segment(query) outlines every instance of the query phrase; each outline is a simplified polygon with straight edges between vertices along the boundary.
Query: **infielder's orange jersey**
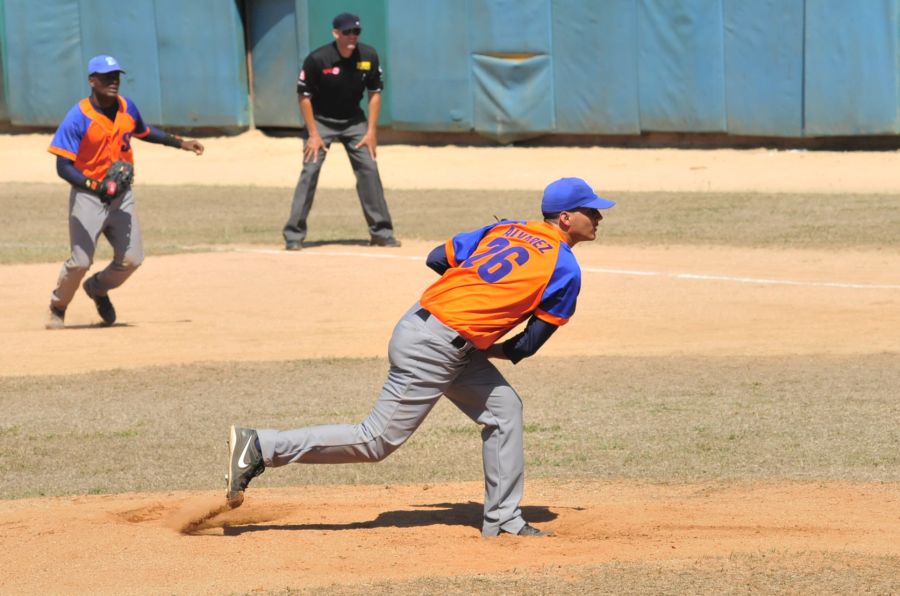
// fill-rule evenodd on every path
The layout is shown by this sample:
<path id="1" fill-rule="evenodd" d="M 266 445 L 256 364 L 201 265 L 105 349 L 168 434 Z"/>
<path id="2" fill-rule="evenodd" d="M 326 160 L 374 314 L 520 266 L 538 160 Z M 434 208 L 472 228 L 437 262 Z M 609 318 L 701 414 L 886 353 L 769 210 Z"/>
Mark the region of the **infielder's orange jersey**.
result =
<path id="1" fill-rule="evenodd" d="M 86 176 L 93 179 L 102 179 L 110 165 L 117 160 L 123 160 L 133 164 L 133 155 L 130 142 L 133 135 L 141 139 L 150 133 L 150 128 L 145 125 L 137 108 L 133 102 L 125 97 L 118 96 L 119 108 L 114 122 L 99 112 L 92 106 L 89 98 L 83 99 L 71 109 L 59 126 L 48 149 L 50 153 L 73 160 L 74 166 Z"/>
<path id="2" fill-rule="evenodd" d="M 581 283 L 581 272 L 573 253 L 557 227 L 542 221 L 505 221 L 476 230 L 460 234 L 447 241 L 445 248 L 451 268 L 424 292 L 419 302 L 442 322 L 453 329 L 480 349 L 485 349 L 532 314 L 545 321 L 557 326 L 565 324 L 574 312 Z"/>

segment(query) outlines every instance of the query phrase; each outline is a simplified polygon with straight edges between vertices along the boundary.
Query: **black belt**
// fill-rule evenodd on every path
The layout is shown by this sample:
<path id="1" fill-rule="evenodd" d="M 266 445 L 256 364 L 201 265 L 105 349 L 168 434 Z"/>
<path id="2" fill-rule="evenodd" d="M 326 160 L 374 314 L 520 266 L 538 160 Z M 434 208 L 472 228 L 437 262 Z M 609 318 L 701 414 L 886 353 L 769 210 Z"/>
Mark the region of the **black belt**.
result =
<path id="1" fill-rule="evenodd" d="M 449 343 L 458 349 L 462 349 L 466 345 L 467 341 L 466 339 L 459 335 L 458 335 Z M 424 308 L 420 308 L 415 314 L 424 321 L 428 321 L 429 317 L 433 316 L 428 310 Z"/>

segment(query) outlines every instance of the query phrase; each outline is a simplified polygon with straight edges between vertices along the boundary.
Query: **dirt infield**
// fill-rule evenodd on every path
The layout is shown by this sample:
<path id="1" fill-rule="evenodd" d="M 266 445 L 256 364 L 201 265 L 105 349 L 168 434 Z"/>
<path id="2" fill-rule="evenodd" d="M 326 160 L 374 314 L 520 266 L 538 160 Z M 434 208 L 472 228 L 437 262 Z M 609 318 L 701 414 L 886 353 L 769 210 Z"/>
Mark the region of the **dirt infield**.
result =
<path id="1" fill-rule="evenodd" d="M 851 193 L 887 193 L 900 191 L 900 181 L 894 172 L 900 171 L 900 152 L 844 152 L 753 149 L 731 150 L 622 149 L 595 147 L 434 147 L 391 145 L 378 147 L 379 166 L 386 189 L 542 189 L 549 181 L 562 176 L 584 176 L 601 190 L 726 192 L 737 191 Z M 302 145 L 300 138 L 273 138 L 256 131 L 237 136 L 202 139 L 208 150 L 204 156 L 194 158 L 162 146 L 140 143 L 136 148 L 136 181 L 145 184 L 207 184 L 287 187 L 295 185 L 299 174 Z M 0 181 L 57 182 L 52 156 L 45 151 L 53 135 L 31 134 L 0 137 Z M 355 183 L 342 146 L 333 145 L 317 184 L 323 188 L 352 188 Z"/>
<path id="2" fill-rule="evenodd" d="M 220 502 L 220 493 L 127 494 L 5 501 L 0 512 L 0 593 L 231 593 L 481 574 L 553 568 L 560 570 L 616 561 L 666 561 L 685 566 L 705 558 L 765 552 L 900 556 L 900 487 L 893 484 L 789 483 L 723 487 L 591 482 L 561 484 L 544 480 L 527 484 L 525 514 L 531 521 L 556 533 L 550 540 L 481 539 L 478 533 L 481 487 L 477 484 L 260 489 L 249 494 L 245 506 L 188 535 L 178 531 L 191 516 Z M 111 367 L 138 368 L 176 363 L 383 355 L 394 322 L 432 277 L 420 262 L 432 244 L 408 241 L 398 250 L 323 245 L 296 253 L 283 252 L 275 237 L 271 246 L 234 246 L 228 251 L 151 258 L 116 295 L 121 322 L 112 328 L 99 328 L 93 307 L 80 295 L 69 309 L 65 331 L 49 332 L 42 328 L 48 296 L 60 264 L 0 266 L 0 376 L 68 374 Z M 607 354 L 682 355 L 874 354 L 900 353 L 900 253 L 885 251 L 791 251 L 732 249 L 604 247 L 601 240 L 575 249 L 585 273 L 576 321 L 556 335 L 543 353 L 566 356 Z M 482 188 L 538 188 L 557 175 L 581 175 L 619 189 L 900 192 L 898 154 L 713 151 L 417 148 L 381 147 L 385 183 L 401 189 L 477 184 Z M 142 144 L 137 151 L 145 180 L 154 183 L 253 183 L 289 186 L 298 172 L 296 139 L 268 139 L 254 132 L 241 138 L 211 139 L 202 158 Z M 53 181 L 51 160 L 17 160 L 11 156 L 23 150 L 43 151 L 50 137 L 26 135 L 0 139 L 0 180 Z M 341 155 L 323 170 L 323 185 L 348 186 L 350 169 Z M 125 343 L 131 347 L 127 362 L 118 357 Z M 364 309 L 357 288 L 367 289 Z"/>
<path id="3" fill-rule="evenodd" d="M 388 251 L 359 247 L 318 246 L 294 254 L 272 247 L 235 247 L 234 251 L 152 258 L 116 295 L 122 319 L 111 330 L 94 326 L 100 321 L 92 303 L 79 296 L 68 309 L 66 330 L 50 334 L 42 328 L 48 292 L 59 264 L 0 267 L 0 274 L 11 282 L 0 285 L 0 297 L 7 308 L 0 315 L 0 330 L 8 340 L 0 345 L 3 374 L 71 374 L 79 371 L 212 361 L 383 356 L 394 323 L 433 278 L 421 263 L 431 244 L 408 241 L 401 249 Z M 873 251 L 833 255 L 812 251 L 609 248 L 594 244 L 576 249 L 584 272 L 577 323 L 565 327 L 542 353 L 555 355 L 776 354 L 853 354 L 899 350 L 900 255 Z M 123 340 L 138 346 L 124 362 L 119 356 Z M 378 288 L 367 294 L 363 311 L 354 288 Z M 311 317 L 289 316 L 299 308 L 318 315 Z M 253 281 L 235 286 L 234 279 Z"/>
<path id="4" fill-rule="evenodd" d="M 329 585 L 467 575 L 489 576 L 514 569 L 523 574 L 549 568 L 560 570 L 613 562 L 665 562 L 678 568 L 705 558 L 761 553 L 849 553 L 877 557 L 896 554 L 900 533 L 898 493 L 891 487 L 867 485 L 767 485 L 731 488 L 698 485 L 661 486 L 620 483 L 557 484 L 544 481 L 530 483 L 523 513 L 556 535 L 549 539 L 480 538 L 476 527 L 480 521 L 480 485 L 466 484 L 371 487 L 323 487 L 256 491 L 242 508 L 218 517 L 209 527 L 189 536 L 176 531 L 186 512 L 199 511 L 222 501 L 210 494 L 131 494 L 6 502 L 0 516 L 0 529 L 5 540 L 15 537 L 15 547 L 0 550 L 1 567 L 17 572 L 5 575 L 5 593 L 37 593 L 47 589 L 61 593 L 245 593 L 276 590 L 288 586 L 310 589 Z"/>

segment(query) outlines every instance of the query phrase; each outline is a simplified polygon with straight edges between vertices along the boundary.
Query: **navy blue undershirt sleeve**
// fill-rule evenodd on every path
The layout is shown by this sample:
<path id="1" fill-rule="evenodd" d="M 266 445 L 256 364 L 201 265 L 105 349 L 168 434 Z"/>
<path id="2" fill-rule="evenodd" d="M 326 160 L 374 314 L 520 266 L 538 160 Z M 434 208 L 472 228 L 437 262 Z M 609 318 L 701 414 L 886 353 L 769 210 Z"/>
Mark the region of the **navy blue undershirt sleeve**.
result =
<path id="1" fill-rule="evenodd" d="M 156 127 L 150 127 L 150 131 L 147 136 L 143 137 L 141 140 L 156 144 L 160 144 L 180 149 L 182 140 Z"/>
<path id="2" fill-rule="evenodd" d="M 503 352 L 514 365 L 523 359 L 534 355 L 558 328 L 558 326 L 546 322 L 532 315 L 523 331 L 515 336 L 505 341 L 501 345 Z"/>
<path id="3" fill-rule="evenodd" d="M 446 252 L 445 245 L 441 244 L 432 250 L 426 258 L 426 265 L 440 275 L 442 275 L 450 266 Z"/>
<path id="4" fill-rule="evenodd" d="M 56 166 L 57 172 L 60 177 L 78 188 L 86 188 L 85 182 L 88 178 L 74 166 L 74 162 L 67 158 L 61 156 L 57 156 Z"/>

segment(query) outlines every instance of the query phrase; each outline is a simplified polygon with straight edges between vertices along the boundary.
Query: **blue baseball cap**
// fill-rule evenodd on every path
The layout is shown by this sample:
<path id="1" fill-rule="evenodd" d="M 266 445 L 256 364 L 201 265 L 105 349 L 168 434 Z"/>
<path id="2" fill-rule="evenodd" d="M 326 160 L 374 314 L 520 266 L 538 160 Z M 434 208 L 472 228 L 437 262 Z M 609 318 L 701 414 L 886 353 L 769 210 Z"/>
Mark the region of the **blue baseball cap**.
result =
<path id="1" fill-rule="evenodd" d="M 118 62 L 114 57 L 107 55 L 99 55 L 90 59 L 88 66 L 88 75 L 97 74 L 103 74 L 113 72 L 125 72 L 120 66 Z"/>
<path id="2" fill-rule="evenodd" d="M 341 31 L 361 27 L 359 17 L 353 14 L 344 12 L 333 18 L 333 29 Z"/>
<path id="3" fill-rule="evenodd" d="M 606 209 L 615 205 L 614 201 L 599 197 L 585 181 L 579 178 L 568 177 L 557 180 L 551 183 L 545 188 L 541 205 L 541 213 L 556 213 L 573 210 L 577 208 L 585 208 Z"/>

